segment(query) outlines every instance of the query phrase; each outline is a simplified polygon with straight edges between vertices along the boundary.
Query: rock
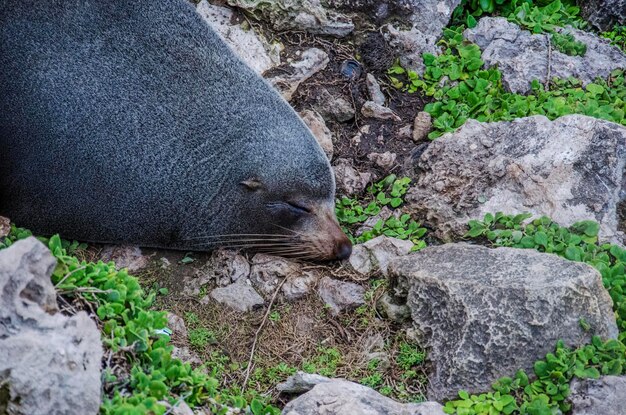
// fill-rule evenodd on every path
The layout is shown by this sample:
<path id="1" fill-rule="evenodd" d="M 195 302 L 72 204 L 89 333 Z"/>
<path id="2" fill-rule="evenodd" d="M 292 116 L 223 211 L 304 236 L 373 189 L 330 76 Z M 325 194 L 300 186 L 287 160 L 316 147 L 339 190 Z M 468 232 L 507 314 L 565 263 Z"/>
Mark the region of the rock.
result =
<path id="1" fill-rule="evenodd" d="M 104 248 L 100 254 L 100 259 L 106 263 L 113 261 L 117 270 L 125 268 L 130 272 L 134 272 L 149 266 L 149 257 L 143 255 L 141 250 L 138 246 L 118 245 L 109 245 Z"/>
<path id="2" fill-rule="evenodd" d="M 329 160 L 331 160 L 334 152 L 333 143 L 333 135 L 326 125 L 322 116 L 317 112 L 309 110 L 304 110 L 299 114 L 309 128 L 327 156 Z"/>
<path id="3" fill-rule="evenodd" d="M 184 321 L 181 317 L 173 313 L 168 312 L 166 316 L 168 324 L 167 323 L 168 328 L 173 332 L 171 337 L 175 340 L 186 340 L 188 336 L 188 332 Z"/>
<path id="4" fill-rule="evenodd" d="M 299 264 L 284 258 L 263 254 L 256 254 L 252 259 L 252 266 L 250 276 L 251 283 L 264 294 L 273 294 L 283 278 L 294 278 L 304 276 Z"/>
<path id="5" fill-rule="evenodd" d="M 301 53 L 300 59 L 290 64 L 288 68 L 288 73 L 281 73 L 277 75 L 269 77 L 267 80 L 275 87 L 276 87 L 283 97 L 289 102 L 300 84 L 308 79 L 315 74 L 325 69 L 329 61 L 329 57 L 323 50 L 315 48 L 310 48 Z"/>
<path id="6" fill-rule="evenodd" d="M 383 120 L 391 120 L 397 122 L 401 121 L 401 118 L 397 115 L 389 108 L 383 106 L 372 101 L 366 101 L 361 108 L 361 112 L 363 116 L 369 118 L 373 118 Z"/>
<path id="7" fill-rule="evenodd" d="M 160 404 L 166 407 L 167 411 L 166 413 L 173 415 L 197 415 L 194 412 L 184 400 L 179 400 L 175 405 L 171 405 L 168 401 L 159 401 Z"/>
<path id="8" fill-rule="evenodd" d="M 348 381 L 335 379 L 331 381 L 318 383 L 311 390 L 288 403 L 282 411 L 282 415 L 346 415 L 350 414 L 371 415 L 389 415 L 393 414 L 420 415 L 444 415 L 442 406 L 435 402 L 428 402 L 417 404 L 413 403 L 403 404 L 397 402 L 380 394 L 372 389 L 362 385 Z"/>
<path id="9" fill-rule="evenodd" d="M 58 262 L 45 246 L 32 236 L 0 251 L 0 344 L 0 383 L 8 393 L 6 405 L 7 413 L 19 415 L 80 414 L 98 414 L 101 401 L 101 386 L 100 371 L 103 352 L 98 328 L 85 312 L 81 311 L 70 317 L 58 312 L 54 287 L 49 279 Z"/>
<path id="10" fill-rule="evenodd" d="M 398 138 L 412 138 L 413 136 L 413 127 L 408 124 L 404 126 L 400 128 L 399 127 L 397 134 Z"/>
<path id="11" fill-rule="evenodd" d="M 385 102 L 385 96 L 382 92 L 379 84 L 375 77 L 369 72 L 366 77 L 366 84 L 368 91 L 370 95 L 371 101 L 379 105 L 384 106 Z"/>
<path id="12" fill-rule="evenodd" d="M 297 373 L 288 377 L 285 382 L 279 384 L 275 387 L 280 393 L 297 394 L 310 391 L 315 386 L 320 383 L 333 381 L 325 376 L 298 371 Z"/>
<path id="13" fill-rule="evenodd" d="M 318 287 L 318 293 L 320 297 L 330 308 L 331 313 L 336 315 L 345 310 L 355 308 L 360 305 L 364 304 L 364 297 L 365 291 L 363 287 L 354 283 L 336 280 L 328 277 L 325 277 L 320 280 Z"/>
<path id="14" fill-rule="evenodd" d="M 367 274 L 378 268 L 386 276 L 389 261 L 397 256 L 406 255 L 410 252 L 414 245 L 411 241 L 394 238 L 381 235 L 362 244 L 357 245 L 353 247 L 353 251 L 349 261 L 354 270 L 362 274 Z"/>
<path id="15" fill-rule="evenodd" d="M 412 134 L 413 141 L 418 142 L 426 140 L 428 136 L 432 129 L 432 118 L 430 114 L 424 111 L 420 111 L 417 115 L 414 120 L 413 131 L 413 136 Z"/>
<path id="16" fill-rule="evenodd" d="M 626 398 L 626 376 L 604 376 L 599 379 L 581 379 L 575 378 L 572 382 L 570 389 L 571 393 L 568 399 L 572 405 L 572 415 L 622 415 L 624 411 L 623 404 Z"/>
<path id="17" fill-rule="evenodd" d="M 339 191 L 346 195 L 350 195 L 357 194 L 363 191 L 372 179 L 372 174 L 368 172 L 363 173 L 359 172 L 354 168 L 349 160 L 341 158 L 336 160 L 336 165 L 333 166 L 337 187 Z"/>
<path id="18" fill-rule="evenodd" d="M 618 240 L 622 236 L 618 230 L 618 205 L 621 200 L 620 192 L 626 179 L 624 175 L 626 135 L 626 128 L 613 123 L 581 115 L 569 115 L 553 121 L 541 116 L 518 119 L 511 122 L 485 123 L 470 120 L 454 133 L 446 134 L 430 144 L 422 154 L 418 163 L 420 173 L 415 186 L 408 191 L 406 198 L 412 212 L 427 219 L 436 230 L 435 235 L 444 240 L 466 233 L 465 223 L 470 219 L 482 218 L 487 212 L 517 213 L 527 211 L 535 215 L 547 215 L 563 226 L 568 226 L 575 222 L 588 219 L 599 221 L 601 238 Z"/>
<path id="19" fill-rule="evenodd" d="M 296 276 L 288 277 L 281 289 L 286 300 L 290 301 L 294 301 L 305 296 L 311 292 L 318 279 L 316 274 L 309 272 L 305 272 L 300 276 Z"/>
<path id="20" fill-rule="evenodd" d="M 317 112 L 322 115 L 322 117 L 328 121 L 335 120 L 333 121 L 344 122 L 349 121 L 355 117 L 355 111 L 352 104 L 342 97 L 333 96 L 327 89 L 321 88 L 318 92 L 314 105 Z"/>
<path id="21" fill-rule="evenodd" d="M 601 31 L 606 31 L 610 30 L 616 25 L 622 25 L 626 24 L 626 0 L 577 0 L 581 8 L 581 15 L 594 27 Z"/>
<path id="22" fill-rule="evenodd" d="M 565 79 L 569 77 L 580 79 L 584 85 L 594 81 L 598 77 L 607 78 L 612 70 L 626 67 L 626 56 L 618 47 L 610 45 L 608 40 L 590 33 L 570 28 L 557 30 L 571 33 L 575 38 L 588 46 L 585 56 L 569 56 L 550 46 L 550 34 L 533 34 L 508 21 L 504 18 L 482 17 L 474 29 L 467 29 L 464 33 L 465 38 L 477 44 L 482 49 L 482 57 L 486 67 L 497 66 L 502 73 L 503 84 L 508 90 L 518 93 L 528 93 L 531 89 L 531 81 L 535 79 L 544 84 L 549 72 L 550 76 Z M 548 70 L 548 57 L 550 53 L 550 70 Z"/>
<path id="23" fill-rule="evenodd" d="M 437 400 L 455 397 L 459 389 L 477 393 L 488 389 L 493 382 L 503 376 L 512 376 L 520 368 L 531 374 L 534 362 L 553 351 L 557 341 L 561 339 L 572 348 L 588 343 L 594 334 L 604 338 L 616 337 L 618 333 L 610 296 L 603 286 L 599 272 L 589 265 L 532 250 L 505 248 L 490 249 L 482 246 L 461 243 L 430 247 L 390 262 L 389 269 L 391 285 L 396 293 L 406 295 L 414 326 L 424 338 L 424 346 L 430 349 L 429 355 L 433 368 L 429 378 L 428 398 Z M 581 327 L 581 320 L 587 322 L 589 329 Z"/>
<path id="24" fill-rule="evenodd" d="M 340 37 L 344 37 L 353 31 L 354 25 L 348 17 L 324 8 L 319 0 L 296 1 L 292 0 L 227 0 L 228 4 L 242 9 L 251 13 L 257 17 L 270 22 L 277 31 L 293 30 L 306 31 L 314 34 L 329 35 Z"/>
<path id="25" fill-rule="evenodd" d="M 378 311 L 385 316 L 390 320 L 397 323 L 401 323 L 405 322 L 410 319 L 411 315 L 410 308 L 405 304 L 397 304 L 397 301 L 388 293 L 384 293 L 378 300 L 376 304 Z"/>
<path id="26" fill-rule="evenodd" d="M 193 366 L 198 366 L 203 363 L 201 359 L 193 352 L 186 347 L 178 347 L 174 346 L 172 350 L 172 358 L 181 360 L 184 363 L 188 363 Z"/>
<path id="27" fill-rule="evenodd" d="M 397 155 L 388 151 L 384 153 L 372 153 L 368 154 L 368 159 L 384 170 L 388 170 L 392 168 L 396 161 Z"/>
<path id="28" fill-rule="evenodd" d="M 198 3 L 196 10 L 203 18 L 222 38 L 246 64 L 260 74 L 275 66 L 280 65 L 280 48 L 275 45 L 271 46 L 263 37 L 258 35 L 253 28 L 244 29 L 240 24 L 232 24 L 233 18 L 233 10 L 230 8 L 210 4 L 207 0 L 203 0 Z"/>
<path id="29" fill-rule="evenodd" d="M 221 286 L 226 286 L 234 282 L 239 282 L 244 281 L 250 274 L 251 267 L 246 258 L 235 251 L 223 249 L 214 250 L 209 260 L 195 272 L 193 276 L 184 280 L 184 293 L 195 296 L 199 294 L 203 286 L 209 283 L 213 282 Z"/>
<path id="30" fill-rule="evenodd" d="M 4 238 L 4 237 L 8 236 L 11 230 L 10 221 L 7 217 L 0 216 L 0 238 Z"/>
<path id="31" fill-rule="evenodd" d="M 212 298 L 219 303 L 241 312 L 247 312 L 259 308 L 264 305 L 265 301 L 252 287 L 244 283 L 235 283 L 224 287 L 213 289 L 210 294 L 211 298 Z"/>

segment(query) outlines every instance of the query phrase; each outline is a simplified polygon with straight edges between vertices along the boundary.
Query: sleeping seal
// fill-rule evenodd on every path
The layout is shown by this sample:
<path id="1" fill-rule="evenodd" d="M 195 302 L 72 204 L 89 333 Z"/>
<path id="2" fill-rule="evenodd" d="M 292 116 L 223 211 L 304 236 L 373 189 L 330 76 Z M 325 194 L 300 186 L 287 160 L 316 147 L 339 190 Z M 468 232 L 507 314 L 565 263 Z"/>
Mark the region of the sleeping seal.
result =
<path id="1" fill-rule="evenodd" d="M 313 136 L 290 106 L 261 78 L 243 64 L 185 0 L 154 1 L 150 0 L 0 0 L 0 213 L 40 234 L 60 233 L 63 237 L 96 242 L 121 243 L 189 250 L 206 250 L 222 245 L 263 250 L 279 255 L 322 260 L 347 258 L 352 245 L 338 225 L 334 213 L 334 178 L 328 161 Z"/>

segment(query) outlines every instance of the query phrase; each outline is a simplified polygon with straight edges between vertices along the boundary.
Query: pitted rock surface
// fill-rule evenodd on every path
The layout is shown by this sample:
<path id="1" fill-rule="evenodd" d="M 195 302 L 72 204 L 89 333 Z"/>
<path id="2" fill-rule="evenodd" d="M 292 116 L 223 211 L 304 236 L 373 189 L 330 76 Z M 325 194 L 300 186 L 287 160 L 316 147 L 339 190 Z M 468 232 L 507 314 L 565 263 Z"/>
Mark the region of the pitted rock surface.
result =
<path id="1" fill-rule="evenodd" d="M 577 0 L 581 8 L 581 15 L 594 27 L 601 31 L 606 31 L 611 29 L 616 25 L 622 25 L 626 24 L 626 0 Z"/>
<path id="2" fill-rule="evenodd" d="M 506 20 L 506 18 L 482 17 L 475 28 L 465 30 L 464 35 L 466 39 L 477 44 L 482 49 L 482 57 L 486 67 L 497 66 L 502 73 L 502 84 L 514 93 L 528 93 L 531 89 L 531 82 L 535 79 L 544 84 L 548 75 L 563 79 L 574 77 L 581 80 L 585 85 L 593 81 L 598 77 L 607 78 L 613 70 L 626 67 L 626 55 L 616 46 L 612 46 L 608 40 L 587 32 L 571 28 L 558 28 L 559 32 L 571 33 L 576 39 L 588 45 L 584 56 L 568 56 L 550 45 L 550 34 L 533 34 Z"/>
<path id="3" fill-rule="evenodd" d="M 392 261 L 388 267 L 394 293 L 406 296 L 414 326 L 430 351 L 429 357 L 434 367 L 429 379 L 428 398 L 437 400 L 455 397 L 459 389 L 477 393 L 488 389 L 493 382 L 503 376 L 513 376 L 520 367 L 531 374 L 534 362 L 553 350 L 558 340 L 562 339 L 566 345 L 573 347 L 588 343 L 593 335 L 604 337 L 616 337 L 618 333 L 610 296 L 603 286 L 600 274 L 591 266 L 531 250 L 508 248 L 491 249 L 477 245 L 461 244 L 449 244 L 428 248 Z M 583 319 L 589 324 L 589 331 L 584 330 L 579 322 Z"/>
<path id="4" fill-rule="evenodd" d="M 626 376 L 604 376 L 599 379 L 575 379 L 571 385 L 571 394 L 568 399 L 572 405 L 572 415 L 620 415 L 624 414 L 624 402 L 626 402 Z"/>
<path id="5" fill-rule="evenodd" d="M 7 410 L 10 414 L 29 415 L 98 414 L 101 402 L 101 387 L 100 370 L 103 351 L 99 331 L 93 322 L 83 310 L 70 317 L 59 313 L 56 304 L 56 293 L 49 277 L 58 263 L 48 249 L 33 236 L 0 251 L 0 336 L 0 384 L 8 386 Z"/>
<path id="6" fill-rule="evenodd" d="M 380 394 L 372 389 L 362 385 L 344 380 L 335 379 L 327 382 L 321 382 L 314 386 L 311 390 L 288 403 L 282 411 L 282 415 L 393 415 L 444 415 L 442 406 L 435 402 L 426 402 L 418 404 L 413 403 L 403 404 L 397 402 Z"/>
<path id="7" fill-rule="evenodd" d="M 600 223 L 600 237 L 604 240 L 620 241 L 623 237 L 619 229 L 618 207 L 626 188 L 624 169 L 626 161 L 626 128 L 610 122 L 580 115 L 570 115 L 551 121 L 541 115 L 519 119 L 510 122 L 482 123 L 470 119 L 455 132 L 446 134 L 430 144 L 422 154 L 418 162 L 419 177 L 414 187 L 409 190 L 406 199 L 415 213 L 426 218 L 436 230 L 435 234 L 446 241 L 467 231 L 466 222 L 471 219 L 482 219 L 486 213 L 501 211 L 507 213 L 529 212 L 535 215 L 546 215 L 565 227 L 582 220 L 594 220 Z"/>

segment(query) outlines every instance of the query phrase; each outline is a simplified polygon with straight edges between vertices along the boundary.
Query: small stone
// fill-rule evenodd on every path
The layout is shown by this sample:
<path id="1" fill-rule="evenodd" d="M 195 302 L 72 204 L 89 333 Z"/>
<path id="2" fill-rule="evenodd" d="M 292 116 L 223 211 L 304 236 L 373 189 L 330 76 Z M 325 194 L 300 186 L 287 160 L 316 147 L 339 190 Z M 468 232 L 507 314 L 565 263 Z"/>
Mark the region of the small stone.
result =
<path id="1" fill-rule="evenodd" d="M 626 376 L 604 376 L 598 379 L 581 379 L 575 378 L 572 382 L 570 395 L 568 399 L 572 404 L 572 415 L 622 415 L 624 412 L 624 402 L 626 399 Z"/>
<path id="2" fill-rule="evenodd" d="M 363 191 L 372 179 L 372 174 L 368 172 L 364 173 L 359 172 L 354 168 L 349 160 L 341 158 L 336 160 L 336 165 L 333 166 L 333 170 L 336 178 L 337 188 L 346 195 L 350 195 L 357 194 Z"/>
<path id="3" fill-rule="evenodd" d="M 417 115 L 414 120 L 413 131 L 412 139 L 416 142 L 420 142 L 426 140 L 428 136 L 432 129 L 432 118 L 430 114 L 424 111 L 420 111 Z"/>
<path id="4" fill-rule="evenodd" d="M 166 269 L 170 267 L 171 263 L 167 258 L 163 257 L 159 259 L 160 263 L 161 263 L 160 268 L 162 269 Z"/>
<path id="5" fill-rule="evenodd" d="M 10 232 L 11 228 L 10 224 L 10 220 L 6 217 L 0 216 L 0 238 L 6 237 Z"/>
<path id="6" fill-rule="evenodd" d="M 250 275 L 250 265 L 245 257 L 235 251 L 223 249 L 218 249 L 213 252 L 209 260 L 195 272 L 193 276 L 184 280 L 184 293 L 191 295 L 198 295 L 205 284 L 214 283 L 220 286 L 226 286 L 232 283 L 245 280 Z"/>
<path id="7" fill-rule="evenodd" d="M 195 415 L 194 412 L 185 401 L 179 400 L 175 405 L 171 405 L 168 401 L 160 401 L 159 403 L 163 405 L 167 408 L 167 413 L 174 415 Z"/>
<path id="8" fill-rule="evenodd" d="M 368 159 L 373 162 L 380 167 L 385 170 L 389 170 L 394 166 L 397 156 L 396 154 L 388 151 L 383 153 L 371 153 L 368 155 Z"/>
<path id="9" fill-rule="evenodd" d="M 282 393 L 293 394 L 298 394 L 307 392 L 320 383 L 332 381 L 328 378 L 317 374 L 310 374 L 299 370 L 297 373 L 288 377 L 285 382 L 279 383 L 275 388 Z"/>
<path id="10" fill-rule="evenodd" d="M 413 138 L 413 127 L 408 124 L 398 129 L 398 133 L 397 134 L 398 138 Z"/>
<path id="11" fill-rule="evenodd" d="M 188 332 L 184 320 L 179 316 L 173 313 L 168 312 L 166 316 L 168 323 L 168 328 L 172 330 L 172 338 L 178 340 L 185 340 L 188 336 Z"/>
<path id="12" fill-rule="evenodd" d="M 203 363 L 196 354 L 186 347 L 178 347 L 174 346 L 172 350 L 172 358 L 181 360 L 184 363 L 188 363 L 193 366 L 198 366 Z"/>
<path id="13" fill-rule="evenodd" d="M 318 288 L 318 293 L 322 300 L 330 307 L 331 313 L 336 315 L 345 310 L 355 308 L 360 305 L 364 304 L 364 295 L 365 291 L 363 287 L 354 283 L 336 280 L 325 276 L 320 282 Z"/>
<path id="14" fill-rule="evenodd" d="M 388 319 L 397 323 L 402 323 L 408 321 L 410 318 L 410 308 L 405 304 L 396 304 L 393 297 L 389 293 L 385 293 L 378 300 L 376 304 L 377 308 L 381 314 L 385 315 Z"/>
<path id="15" fill-rule="evenodd" d="M 255 287 L 265 294 L 272 294 L 284 278 L 293 278 L 303 276 L 301 266 L 297 263 L 284 258 L 263 254 L 256 254 L 252 259 L 252 266 L 250 274 L 250 280 Z"/>
<path id="16" fill-rule="evenodd" d="M 210 296 L 216 301 L 238 311 L 243 312 L 251 311 L 264 305 L 265 301 L 251 286 L 241 283 L 235 283 L 222 288 L 217 288 L 211 291 Z"/>
<path id="17" fill-rule="evenodd" d="M 389 261 L 399 256 L 406 255 L 410 252 L 414 245 L 411 241 L 406 240 L 402 240 L 381 235 L 362 244 L 357 245 L 353 247 L 353 251 L 349 261 L 354 270 L 362 274 L 366 274 L 377 268 L 386 276 Z"/>
<path id="18" fill-rule="evenodd" d="M 288 277 L 281 289 L 287 301 L 294 301 L 303 297 L 310 293 L 318 279 L 317 275 L 305 271 L 302 276 Z"/>
<path id="19" fill-rule="evenodd" d="M 125 268 L 130 272 L 134 272 L 149 266 L 149 257 L 142 255 L 142 250 L 137 246 L 119 245 L 110 245 L 105 247 L 100 255 L 100 258 L 104 263 L 112 261 L 115 263 L 115 268 L 119 270 Z"/>
<path id="20" fill-rule="evenodd" d="M 323 118 L 319 113 L 311 110 L 305 110 L 300 112 L 300 116 L 307 125 L 320 145 L 329 160 L 332 159 L 334 151 L 333 144 L 333 135 L 329 128 L 327 127 Z"/>
<path id="21" fill-rule="evenodd" d="M 282 73 L 278 75 L 268 78 L 268 81 L 277 88 L 285 100 L 289 101 L 301 83 L 305 81 L 315 74 L 325 69 L 329 62 L 329 57 L 322 49 L 312 48 L 303 52 L 300 60 L 291 63 L 289 67 L 291 73 L 287 74 Z"/>
<path id="22" fill-rule="evenodd" d="M 316 111 L 324 117 L 328 121 L 347 122 L 355 117 L 355 111 L 353 105 L 341 96 L 335 96 L 326 89 L 322 88 L 318 90 L 318 94 L 315 100 L 314 107 Z"/>
<path id="23" fill-rule="evenodd" d="M 382 92 L 379 84 L 374 75 L 368 73 L 366 77 L 366 84 L 368 91 L 370 95 L 371 101 L 384 107 L 385 101 L 385 96 Z"/>
<path id="24" fill-rule="evenodd" d="M 391 120 L 397 122 L 401 121 L 401 118 L 397 115 L 389 108 L 376 103 L 373 101 L 366 101 L 361 108 L 361 112 L 364 117 L 370 118 L 374 118 L 382 120 Z"/>

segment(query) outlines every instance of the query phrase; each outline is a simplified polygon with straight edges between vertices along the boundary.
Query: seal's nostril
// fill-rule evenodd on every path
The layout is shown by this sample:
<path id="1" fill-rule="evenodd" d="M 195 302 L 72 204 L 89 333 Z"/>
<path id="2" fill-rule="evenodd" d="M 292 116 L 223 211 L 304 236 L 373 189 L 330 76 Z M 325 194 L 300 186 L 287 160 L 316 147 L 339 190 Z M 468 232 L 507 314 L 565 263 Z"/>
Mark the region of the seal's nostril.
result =
<path id="1" fill-rule="evenodd" d="M 352 246 L 350 242 L 349 241 L 347 242 L 343 242 L 339 244 L 336 248 L 335 253 L 336 259 L 341 260 L 343 260 L 349 258 L 351 254 L 352 250 Z"/>

